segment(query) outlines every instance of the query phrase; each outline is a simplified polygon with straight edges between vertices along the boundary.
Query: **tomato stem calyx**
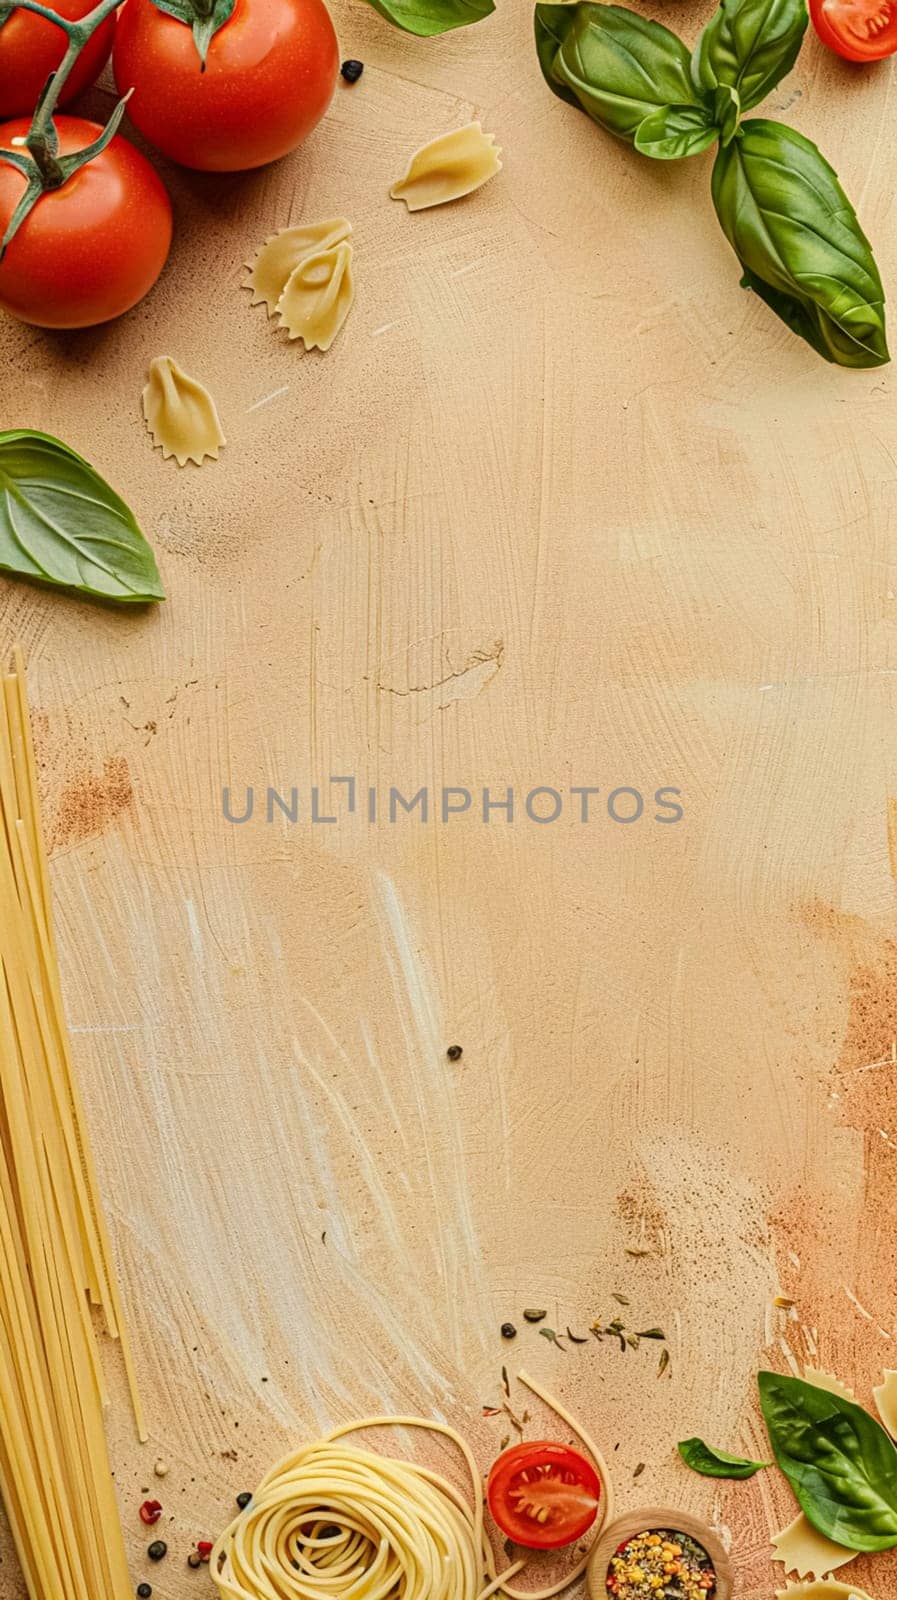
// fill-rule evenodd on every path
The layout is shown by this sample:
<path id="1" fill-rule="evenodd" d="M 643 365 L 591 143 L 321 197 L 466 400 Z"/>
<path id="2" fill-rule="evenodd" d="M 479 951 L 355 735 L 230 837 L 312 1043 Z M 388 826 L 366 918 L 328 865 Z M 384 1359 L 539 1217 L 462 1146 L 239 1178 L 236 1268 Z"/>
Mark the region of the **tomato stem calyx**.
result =
<path id="1" fill-rule="evenodd" d="M 0 244 L 0 263 L 14 236 L 43 194 L 60 187 L 78 170 L 107 147 L 119 127 L 130 92 L 118 103 L 101 135 L 85 148 L 62 157 L 58 156 L 58 140 L 53 115 L 61 92 L 83 46 L 107 17 L 115 11 L 121 0 L 102 0 L 85 16 L 73 23 L 37 0 L 13 0 L 0 6 L 0 26 L 14 9 L 28 10 L 63 29 L 69 42 L 59 67 L 46 82 L 20 150 L 0 150 L 0 161 L 13 166 L 26 177 L 26 186 Z"/>
<path id="2" fill-rule="evenodd" d="M 208 48 L 214 35 L 232 16 L 236 0 L 153 0 L 156 9 L 190 27 L 201 65 L 201 73 L 206 70 Z"/>

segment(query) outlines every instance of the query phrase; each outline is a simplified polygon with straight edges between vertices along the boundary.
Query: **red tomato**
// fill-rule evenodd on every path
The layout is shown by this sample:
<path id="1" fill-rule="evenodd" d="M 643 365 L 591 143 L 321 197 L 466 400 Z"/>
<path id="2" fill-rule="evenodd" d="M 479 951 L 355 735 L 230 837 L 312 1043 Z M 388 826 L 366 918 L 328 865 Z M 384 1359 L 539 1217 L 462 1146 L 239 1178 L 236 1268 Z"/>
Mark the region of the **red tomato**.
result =
<path id="1" fill-rule="evenodd" d="M 816 30 L 823 43 L 842 57 L 851 61 L 864 62 L 880 60 L 897 52 L 897 0 L 810 0 L 810 12 Z"/>
<path id="2" fill-rule="evenodd" d="M 114 318 L 135 305 L 155 283 L 167 257 L 172 233 L 171 205 L 160 179 L 144 157 L 125 139 L 117 135 L 102 153 L 77 171 L 61 188 L 43 194 L 10 243 L 0 267 L 0 307 L 27 322 L 46 327 L 69 328 L 89 326 Z M 83 149 L 99 135 L 102 128 L 90 121 L 65 115 L 56 118 L 60 155 Z M 6 228 L 26 183 L 22 172 L 0 162 L 0 237 Z M 0 146 L 10 149 L 13 138 L 27 133 L 27 118 L 0 125 Z"/>
<path id="3" fill-rule="evenodd" d="M 234 171 L 256 167 L 277 159 L 296 147 L 317 124 L 330 102 L 340 61 L 336 34 L 323 0 L 237 0 L 232 16 L 211 39 L 204 73 L 190 27 L 158 10 L 151 0 L 127 0 L 119 19 L 113 61 L 119 94 L 135 89 L 127 110 L 135 126 L 159 150 L 185 166 L 212 171 Z"/>
<path id="4" fill-rule="evenodd" d="M 487 1482 L 487 1500 L 492 1517 L 503 1533 L 523 1547 L 539 1549 L 556 1549 L 574 1542 L 588 1530 L 596 1518 L 601 1492 L 601 1482 L 596 1470 L 583 1455 L 566 1446 L 549 1442 L 520 1443 L 503 1452 L 494 1463 Z"/>
<path id="5" fill-rule="evenodd" d="M 31 114 L 48 77 L 60 64 L 67 45 L 67 37 L 62 29 L 33 13 L 16 9 L 0 27 L 0 120 Z M 115 30 L 115 18 L 112 14 L 96 30 L 81 51 L 63 89 L 59 104 L 65 105 L 95 81 L 109 57 Z M 78 20 L 93 8 L 96 0 L 52 0 L 52 7 L 68 20 Z"/>

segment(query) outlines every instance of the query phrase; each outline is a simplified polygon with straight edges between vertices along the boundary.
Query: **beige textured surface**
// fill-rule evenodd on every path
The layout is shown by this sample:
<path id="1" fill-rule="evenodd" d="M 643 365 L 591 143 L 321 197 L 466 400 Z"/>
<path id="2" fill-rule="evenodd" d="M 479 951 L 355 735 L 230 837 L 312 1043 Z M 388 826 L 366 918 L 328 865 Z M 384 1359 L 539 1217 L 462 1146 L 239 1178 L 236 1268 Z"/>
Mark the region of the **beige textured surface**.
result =
<path id="1" fill-rule="evenodd" d="M 147 1543 L 135 1513 L 144 1485 L 163 1498 L 170 1561 L 149 1573 L 164 1600 L 206 1591 L 184 1557 L 291 1438 L 371 1407 L 421 1407 L 467 1425 L 487 1463 L 506 1425 L 478 1417 L 516 1355 L 581 1411 L 614 1461 L 621 1506 L 673 1499 L 730 1525 L 743 1596 L 772 1593 L 767 1536 L 791 1514 L 773 1474 L 720 1491 L 676 1462 L 675 1439 L 692 1433 L 756 1453 L 753 1372 L 791 1354 L 838 1372 L 868 1404 L 897 1337 L 892 1212 L 897 1149 L 897 957 L 886 804 L 897 791 L 894 406 L 892 373 L 828 369 L 745 294 L 710 209 L 707 158 L 656 168 L 614 144 L 543 89 L 521 0 L 472 30 L 430 44 L 400 37 L 355 0 L 339 0 L 340 43 L 367 66 L 301 153 L 266 172 L 223 180 L 170 172 L 178 239 L 159 290 L 120 325 L 74 338 L 3 325 L 2 422 L 55 431 L 91 457 L 138 510 L 157 549 L 171 599 L 152 614 L 115 614 L 4 582 L 1 638 L 21 636 L 32 658 L 66 990 L 145 1386 L 154 1442 L 140 1454 L 120 1406 L 111 1420 L 126 1524 L 135 1557 Z M 411 793 L 422 784 L 682 787 L 687 815 L 678 827 L 482 822 L 309 825 L 307 795 L 331 773 Z M 876 244 L 886 284 L 897 285 L 892 72 L 843 70 L 813 43 L 771 106 L 824 143 Z M 359 301 L 328 357 L 303 356 L 249 306 L 242 264 L 276 227 L 343 213 L 353 218 Z M 153 450 L 139 412 L 146 365 L 162 352 L 204 377 L 219 403 L 228 446 L 218 463 L 180 472 Z M 503 173 L 469 201 L 413 217 L 386 198 L 411 149 L 476 116 L 503 146 Z M 551 1349 L 531 1328 L 507 1348 L 497 1326 L 536 1301 L 558 1329 L 612 1314 L 614 1291 L 631 1299 L 631 1322 L 668 1328 L 672 1373 L 656 1379 L 657 1347 Z M 306 818 L 298 826 L 224 823 L 221 787 L 299 786 Z M 897 1597 L 892 1556 L 849 1569 L 880 1600 Z M 706 9 L 664 5 L 664 18 L 694 37 Z M 21 1592 L 5 1563 L 2 1600 Z"/>

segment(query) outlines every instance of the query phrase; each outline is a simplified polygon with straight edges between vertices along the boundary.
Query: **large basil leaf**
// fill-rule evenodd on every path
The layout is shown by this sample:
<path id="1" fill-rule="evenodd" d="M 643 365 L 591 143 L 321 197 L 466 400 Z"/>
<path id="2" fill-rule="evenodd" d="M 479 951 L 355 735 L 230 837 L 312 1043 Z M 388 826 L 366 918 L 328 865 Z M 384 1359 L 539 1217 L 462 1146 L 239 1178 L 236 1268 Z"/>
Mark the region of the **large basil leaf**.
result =
<path id="1" fill-rule="evenodd" d="M 644 121 L 662 111 L 681 113 L 688 108 L 705 109 L 705 99 L 692 82 L 689 51 L 677 36 L 661 25 L 619 6 L 582 0 L 577 4 L 537 4 L 535 14 L 536 46 L 543 75 L 555 94 L 586 112 L 600 126 L 633 144 Z"/>
<path id="2" fill-rule="evenodd" d="M 897 1546 L 897 1449 L 879 1423 L 854 1402 L 796 1378 L 761 1371 L 758 1377 L 762 1409 L 775 1455 L 809 1521 L 828 1538 L 850 1549 L 872 1552 Z"/>
<path id="3" fill-rule="evenodd" d="M 653 158 L 666 160 L 679 159 L 700 153 L 716 141 L 719 135 L 711 113 L 705 107 L 685 106 L 664 106 L 644 119 L 637 128 L 634 140 L 635 147 L 640 153 Z"/>
<path id="4" fill-rule="evenodd" d="M 713 201 L 722 227 L 744 269 L 744 283 L 755 290 L 771 308 L 825 358 L 845 367 L 874 368 L 890 360 L 885 336 L 884 293 L 872 250 L 833 170 L 813 143 L 788 126 L 760 118 L 745 121 L 736 137 L 718 152 L 712 176 Z"/>
<path id="5" fill-rule="evenodd" d="M 109 600 L 129 602 L 162 600 L 164 593 L 154 557 L 130 510 L 88 462 L 56 438 L 41 433 L 15 430 L 0 433 L 0 569 Z"/>
<path id="6" fill-rule="evenodd" d="M 380 15 L 404 31 L 422 37 L 431 37 L 478 21 L 494 12 L 494 0 L 367 0 Z"/>
<path id="7" fill-rule="evenodd" d="M 759 104 L 794 66 L 809 21 L 806 0 L 722 0 L 718 10 L 702 32 L 692 57 L 692 71 L 695 83 L 700 89 L 710 92 L 721 86 L 736 90 L 742 110 L 748 110 Z"/>
<path id="8" fill-rule="evenodd" d="M 678 1443 L 679 1453 L 689 1467 L 701 1475 L 718 1478 L 741 1480 L 748 1479 L 771 1463 L 733 1456 L 720 1449 L 707 1445 L 701 1438 L 694 1437 Z"/>

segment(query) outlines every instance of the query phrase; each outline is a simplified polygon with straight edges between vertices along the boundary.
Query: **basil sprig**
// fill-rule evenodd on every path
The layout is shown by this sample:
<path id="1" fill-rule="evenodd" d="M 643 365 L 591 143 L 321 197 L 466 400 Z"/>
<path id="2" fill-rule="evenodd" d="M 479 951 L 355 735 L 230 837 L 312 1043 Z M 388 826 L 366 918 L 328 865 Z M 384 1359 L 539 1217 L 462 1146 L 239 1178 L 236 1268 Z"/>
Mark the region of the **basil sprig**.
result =
<path id="1" fill-rule="evenodd" d="M 711 192 L 719 221 L 743 268 L 742 282 L 824 358 L 845 367 L 874 368 L 889 361 L 885 330 L 884 294 L 872 250 L 833 170 L 813 143 L 785 125 L 761 119 L 742 120 L 793 68 L 807 25 L 806 0 L 723 0 L 691 52 L 670 30 L 617 5 L 581 0 L 576 4 L 536 4 L 536 48 L 545 81 L 557 96 L 580 109 L 599 125 L 653 159 L 674 160 L 698 154 L 718 142 Z"/>
<path id="2" fill-rule="evenodd" d="M 807 1519 L 828 1538 L 854 1551 L 875 1552 L 897 1546 L 897 1449 L 882 1426 L 855 1402 L 799 1379 L 762 1371 L 758 1378 L 761 1404 L 776 1461 L 787 1477 Z"/>
<path id="3" fill-rule="evenodd" d="M 0 432 L 0 570 L 104 599 L 123 602 L 144 602 L 164 600 L 164 592 L 152 551 L 129 508 L 87 461 L 59 440 L 38 432 L 16 430 Z"/>
<path id="4" fill-rule="evenodd" d="M 436 36 L 460 27 L 472 24 L 493 13 L 495 9 L 494 0 L 367 0 L 378 13 L 403 31 L 422 37 Z"/>

